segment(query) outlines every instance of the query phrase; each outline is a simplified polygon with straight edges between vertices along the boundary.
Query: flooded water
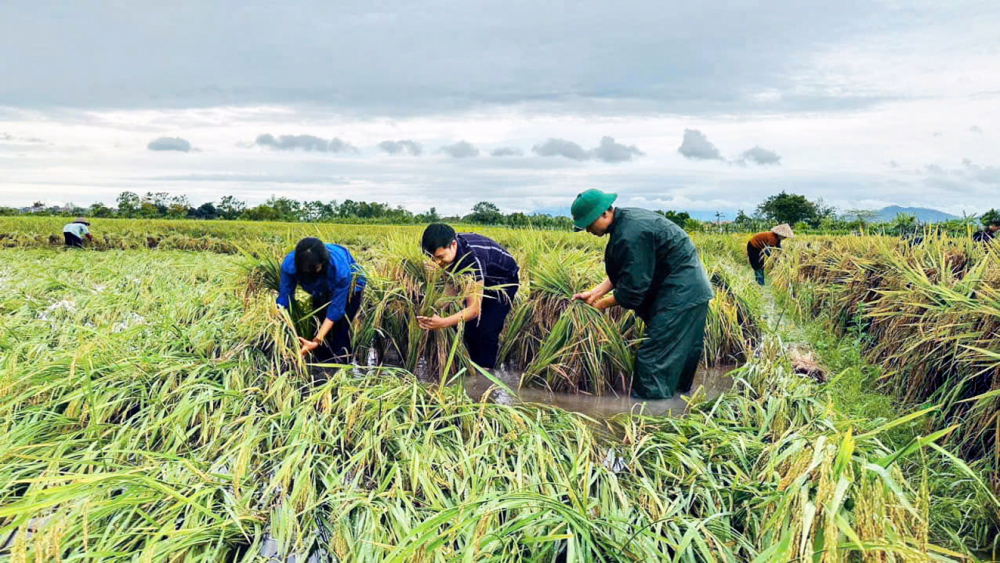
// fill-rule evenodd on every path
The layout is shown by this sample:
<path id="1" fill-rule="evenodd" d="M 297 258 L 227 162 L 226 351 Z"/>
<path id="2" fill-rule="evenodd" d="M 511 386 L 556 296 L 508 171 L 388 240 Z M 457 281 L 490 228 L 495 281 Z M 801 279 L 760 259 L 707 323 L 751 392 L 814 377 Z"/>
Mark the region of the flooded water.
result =
<path id="1" fill-rule="evenodd" d="M 733 387 L 733 379 L 727 374 L 738 367 L 737 365 L 721 365 L 707 368 L 701 367 L 696 373 L 690 393 L 682 394 L 666 400 L 640 400 L 625 396 L 606 395 L 600 396 L 583 393 L 555 392 L 539 387 L 526 387 L 518 389 L 520 376 L 519 372 L 502 369 L 496 371 L 494 375 L 516 393 L 511 394 L 498 387 L 481 373 L 468 374 L 463 377 L 463 385 L 469 397 L 477 401 L 485 399 L 500 404 L 537 403 L 556 406 L 568 411 L 580 413 L 599 420 L 623 413 L 643 414 L 651 416 L 679 416 L 686 411 L 691 393 L 702 393 L 705 399 L 714 399 Z M 426 365 L 421 361 L 414 372 L 418 379 L 429 384 L 437 384 L 437 377 L 427 373 Z M 397 365 L 401 363 L 399 355 L 391 352 L 386 354 L 382 365 Z M 373 353 L 368 359 L 369 367 L 380 363 Z"/>
<path id="2" fill-rule="evenodd" d="M 686 399 L 690 394 L 678 395 L 666 400 L 642 400 L 611 395 L 600 396 L 577 393 L 556 393 L 543 388 L 529 387 L 518 389 L 519 373 L 507 371 L 499 371 L 496 376 L 515 392 L 515 396 L 507 393 L 481 374 L 467 376 L 463 383 L 467 393 L 473 400 L 482 400 L 485 394 L 489 393 L 487 400 L 502 404 L 539 403 L 556 406 L 566 410 L 583 414 L 596 419 L 605 419 L 621 413 L 645 414 L 652 416 L 678 416 L 684 413 L 687 407 Z M 737 367 L 732 365 L 698 369 L 690 393 L 702 392 L 709 399 L 717 397 L 732 387 L 734 381 L 726 374 Z"/>

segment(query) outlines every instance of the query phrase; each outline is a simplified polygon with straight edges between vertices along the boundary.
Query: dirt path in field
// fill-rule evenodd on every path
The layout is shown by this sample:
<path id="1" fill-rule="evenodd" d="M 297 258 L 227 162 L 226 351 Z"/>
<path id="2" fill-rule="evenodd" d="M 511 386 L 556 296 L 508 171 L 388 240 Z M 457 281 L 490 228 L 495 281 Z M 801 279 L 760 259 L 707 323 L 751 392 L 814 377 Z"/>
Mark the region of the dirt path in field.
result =
<path id="1" fill-rule="evenodd" d="M 827 371 L 817 360 L 805 331 L 801 325 L 797 323 L 788 307 L 779 304 L 771 288 L 767 286 L 761 289 L 765 300 L 765 311 L 763 317 L 766 331 L 776 334 L 780 337 L 794 369 L 796 373 L 810 376 L 820 382 L 825 382 L 827 378 Z"/>

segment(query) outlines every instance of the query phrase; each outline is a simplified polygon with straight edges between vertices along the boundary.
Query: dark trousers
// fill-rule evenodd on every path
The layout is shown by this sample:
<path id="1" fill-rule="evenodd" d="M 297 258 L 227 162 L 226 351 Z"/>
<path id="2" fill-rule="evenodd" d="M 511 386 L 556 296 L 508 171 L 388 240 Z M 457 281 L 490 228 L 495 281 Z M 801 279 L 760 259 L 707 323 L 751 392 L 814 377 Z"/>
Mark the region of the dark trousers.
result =
<path id="1" fill-rule="evenodd" d="M 637 352 L 635 374 L 633 380 L 633 394 L 639 398 L 655 400 L 670 398 L 678 391 L 685 392 L 690 390 L 704 348 L 704 334 L 709 308 L 707 303 L 681 310 L 666 310 L 653 314 L 647 322 L 642 342 Z"/>
<path id="2" fill-rule="evenodd" d="M 79 237 L 72 233 L 64 232 L 64 244 L 68 247 L 83 248 L 83 240 Z"/>
<path id="3" fill-rule="evenodd" d="M 496 367 L 497 356 L 499 348 L 499 338 L 504 326 L 505 320 L 512 307 L 512 303 L 518 288 L 514 286 L 500 291 L 485 291 L 478 319 L 465 323 L 464 341 L 472 361 L 481 367 L 487 369 L 492 369 Z"/>
<path id="4" fill-rule="evenodd" d="M 765 258 L 770 254 L 769 250 L 760 250 L 748 243 L 747 246 L 747 252 L 750 264 L 754 272 L 757 283 L 762 286 L 765 285 L 764 262 Z"/>
<path id="5" fill-rule="evenodd" d="M 322 344 L 313 352 L 312 361 L 318 363 L 350 363 L 352 351 L 350 332 L 351 323 L 358 313 L 362 301 L 363 289 L 356 291 L 349 295 L 345 309 L 345 315 L 338 320 L 327 334 Z M 312 300 L 313 309 L 319 309 L 315 315 L 320 324 L 326 320 L 327 305 L 330 300 L 330 295 L 313 295 Z"/>

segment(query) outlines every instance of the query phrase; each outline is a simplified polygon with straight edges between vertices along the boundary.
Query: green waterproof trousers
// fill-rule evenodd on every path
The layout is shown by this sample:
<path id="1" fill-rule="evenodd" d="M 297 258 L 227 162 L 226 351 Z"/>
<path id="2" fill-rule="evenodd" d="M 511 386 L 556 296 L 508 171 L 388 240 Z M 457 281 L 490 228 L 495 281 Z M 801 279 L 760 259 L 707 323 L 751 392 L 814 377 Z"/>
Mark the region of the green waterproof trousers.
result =
<path id="1" fill-rule="evenodd" d="M 671 398 L 676 391 L 687 392 L 692 384 L 704 348 L 704 333 L 709 307 L 707 303 L 680 310 L 670 310 L 654 313 L 646 324 L 644 338 L 638 350 L 632 392 L 637 398 L 654 400 Z"/>

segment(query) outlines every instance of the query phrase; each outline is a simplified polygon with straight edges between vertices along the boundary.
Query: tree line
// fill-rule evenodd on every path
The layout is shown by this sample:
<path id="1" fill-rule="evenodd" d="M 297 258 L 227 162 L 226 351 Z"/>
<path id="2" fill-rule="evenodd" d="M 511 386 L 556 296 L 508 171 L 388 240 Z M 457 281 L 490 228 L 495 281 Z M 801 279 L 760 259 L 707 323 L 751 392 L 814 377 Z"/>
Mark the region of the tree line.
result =
<path id="1" fill-rule="evenodd" d="M 41 201 L 25 209 L 0 207 L 0 215 L 38 215 L 81 216 L 97 218 L 125 218 L 367 223 L 380 224 L 425 224 L 439 221 L 525 228 L 572 229 L 572 220 L 566 216 L 538 213 L 526 214 L 521 212 L 503 213 L 496 204 L 487 201 L 479 202 L 465 215 L 441 216 L 433 206 L 423 213 L 414 213 L 400 206 L 394 207 L 386 203 L 346 200 L 340 201 L 300 201 L 274 195 L 261 205 L 251 206 L 229 194 L 214 202 L 207 202 L 194 207 L 185 195 L 174 195 L 164 192 L 148 192 L 142 196 L 130 191 L 120 193 L 113 208 L 99 202 L 86 207 L 68 206 L 45 206 Z M 655 211 L 688 231 L 749 232 L 768 230 L 775 224 L 788 223 L 798 232 L 848 233 L 874 228 L 893 234 L 915 232 L 924 227 L 911 215 L 901 215 L 888 222 L 877 222 L 875 211 L 854 209 L 838 214 L 837 209 L 820 199 L 813 201 L 802 195 L 782 192 L 766 198 L 750 215 L 739 209 L 734 221 L 723 221 L 720 213 L 715 221 L 700 221 L 681 211 L 661 210 Z M 958 233 L 1000 216 L 1000 211 L 992 209 L 982 215 L 934 224 L 938 228 Z"/>
<path id="2" fill-rule="evenodd" d="M 187 219 L 303 222 L 333 222 L 387 224 L 424 224 L 441 221 L 461 222 L 518 227 L 568 229 L 573 226 L 570 217 L 545 214 L 503 213 L 494 203 L 482 202 L 475 204 L 469 214 L 458 216 L 443 216 L 433 207 L 422 213 L 414 213 L 400 206 L 393 207 L 387 203 L 347 200 L 323 202 L 319 200 L 301 201 L 285 197 L 273 196 L 262 204 L 251 206 L 231 195 L 224 196 L 216 202 L 206 202 L 196 207 L 191 205 L 186 195 L 174 195 L 164 192 L 149 192 L 142 196 L 126 190 L 117 197 L 114 208 L 99 202 L 86 207 L 74 206 L 46 206 L 40 201 L 28 208 L 20 209 L 6 207 L 0 208 L 0 215 L 18 215 L 22 214 L 72 216 L 84 216 L 96 218 Z"/>

